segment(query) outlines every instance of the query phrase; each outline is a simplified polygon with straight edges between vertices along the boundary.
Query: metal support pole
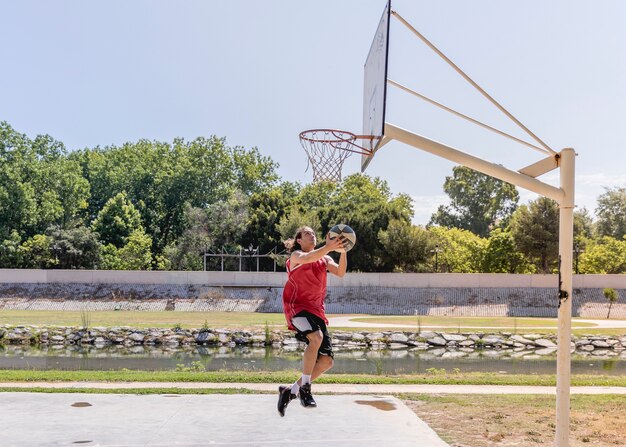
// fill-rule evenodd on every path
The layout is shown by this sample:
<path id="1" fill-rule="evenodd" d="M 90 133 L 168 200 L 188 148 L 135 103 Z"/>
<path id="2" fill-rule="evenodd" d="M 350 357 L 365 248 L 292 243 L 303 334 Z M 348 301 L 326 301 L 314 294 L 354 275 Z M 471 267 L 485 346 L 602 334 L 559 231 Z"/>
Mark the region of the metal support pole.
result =
<path id="1" fill-rule="evenodd" d="M 555 446 L 560 447 L 569 447 L 569 443 L 571 360 L 570 354 L 573 280 L 572 269 L 573 237 L 573 216 L 575 201 L 575 151 L 569 148 L 561 151 L 560 166 L 560 185 L 563 192 L 563 198 L 560 203 L 559 238 L 560 274 L 562 283 L 559 287 L 558 330 L 557 337 L 557 373 L 556 396 L 556 423 Z"/>
<path id="2" fill-rule="evenodd" d="M 497 164 L 489 162 L 428 138 L 398 127 L 389 123 L 385 123 L 385 134 L 388 138 L 396 140 L 454 162 L 468 167 L 482 173 L 524 188 L 550 198 L 560 203 L 563 201 L 563 191 L 534 178 L 528 176 L 511 170 Z"/>

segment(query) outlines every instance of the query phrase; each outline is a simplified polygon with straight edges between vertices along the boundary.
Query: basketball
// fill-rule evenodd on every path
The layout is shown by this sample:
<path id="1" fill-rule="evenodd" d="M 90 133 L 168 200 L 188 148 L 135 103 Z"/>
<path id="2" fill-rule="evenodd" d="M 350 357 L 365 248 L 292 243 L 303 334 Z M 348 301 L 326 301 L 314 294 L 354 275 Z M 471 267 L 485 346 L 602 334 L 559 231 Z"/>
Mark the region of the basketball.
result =
<path id="1" fill-rule="evenodd" d="M 344 248 L 335 250 L 335 251 L 340 252 L 347 252 L 351 250 L 354 246 L 356 242 L 356 237 L 355 233 L 353 229 L 347 225 L 343 224 L 334 225 L 329 232 L 331 240 L 340 236 L 344 236 Z"/>

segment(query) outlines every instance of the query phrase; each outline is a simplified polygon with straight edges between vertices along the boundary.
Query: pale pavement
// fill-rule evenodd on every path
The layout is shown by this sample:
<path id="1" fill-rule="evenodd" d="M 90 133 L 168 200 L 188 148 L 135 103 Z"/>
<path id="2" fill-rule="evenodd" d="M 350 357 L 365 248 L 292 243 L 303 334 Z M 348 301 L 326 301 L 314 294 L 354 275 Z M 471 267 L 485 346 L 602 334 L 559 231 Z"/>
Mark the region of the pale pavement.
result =
<path id="1" fill-rule="evenodd" d="M 538 394 L 551 395 L 555 394 L 555 387 L 551 386 L 482 385 L 461 385 L 397 384 L 313 384 L 314 392 L 328 394 L 374 394 L 378 395 L 407 393 L 430 394 Z M 220 390 L 231 389 L 244 389 L 262 393 L 271 392 L 277 392 L 277 385 L 272 383 L 215 383 L 193 382 L 4 382 L 0 384 L 0 388 L 32 388 L 57 389 L 61 388 L 78 390 L 91 388 L 100 389 L 133 389 L 162 388 L 188 390 L 216 389 Z M 571 388 L 571 394 L 626 394 L 626 387 L 586 386 L 575 386 Z"/>
<path id="2" fill-rule="evenodd" d="M 370 328 L 388 328 L 403 329 L 410 328 L 414 329 L 418 326 L 415 323 L 402 325 L 403 324 L 377 323 L 371 323 L 360 321 L 352 321 L 356 318 L 361 319 L 369 318 L 376 319 L 381 317 L 349 316 L 343 317 L 328 317 L 330 327 Z M 594 324 L 594 326 L 582 327 L 579 328 L 573 327 L 575 329 L 620 328 L 626 328 L 626 320 L 577 319 L 573 319 L 572 323 L 583 323 Z M 461 329 L 513 330 L 513 327 L 505 327 L 467 326 L 463 325 Z M 515 330 L 556 329 L 556 326 L 539 327 L 535 326 L 523 327 L 525 326 L 517 326 Z M 420 329 L 437 329 L 442 330 L 442 326 L 424 325 L 420 325 Z M 459 328 L 450 326 L 448 330 L 456 330 Z M 555 323 L 557 319 L 552 319 Z"/>

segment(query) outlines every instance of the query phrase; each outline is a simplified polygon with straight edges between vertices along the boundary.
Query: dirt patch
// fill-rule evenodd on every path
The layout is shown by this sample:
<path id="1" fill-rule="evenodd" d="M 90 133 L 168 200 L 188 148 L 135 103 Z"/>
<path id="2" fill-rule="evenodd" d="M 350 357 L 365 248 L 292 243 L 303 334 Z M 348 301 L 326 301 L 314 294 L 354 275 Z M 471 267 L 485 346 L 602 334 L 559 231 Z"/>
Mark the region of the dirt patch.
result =
<path id="1" fill-rule="evenodd" d="M 555 432 L 555 400 L 553 396 L 489 395 L 454 396 L 436 395 L 400 395 L 406 405 L 410 408 L 445 440 L 452 447 L 500 447 L 553 445 Z M 578 396 L 572 396 L 570 422 L 571 432 L 570 439 L 572 447 L 592 446 L 597 447 L 613 447 L 626 445 L 626 426 L 623 422 L 623 416 L 626 412 L 626 399 L 622 396 Z"/>

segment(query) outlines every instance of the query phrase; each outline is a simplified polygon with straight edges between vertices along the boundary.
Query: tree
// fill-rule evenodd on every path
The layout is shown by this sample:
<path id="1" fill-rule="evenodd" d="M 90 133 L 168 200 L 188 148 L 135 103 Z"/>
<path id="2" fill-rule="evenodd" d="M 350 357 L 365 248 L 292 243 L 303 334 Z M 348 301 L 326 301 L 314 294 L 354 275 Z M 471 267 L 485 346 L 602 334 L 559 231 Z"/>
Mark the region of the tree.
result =
<path id="1" fill-rule="evenodd" d="M 318 243 L 324 242 L 326 234 L 321 232 L 321 226 L 319 218 L 315 210 L 302 211 L 300 207 L 294 206 L 287 213 L 279 222 L 276 227 L 281 236 L 281 240 L 285 241 L 295 236 L 297 229 L 303 226 L 307 226 L 311 228 L 315 231 L 318 238 Z"/>
<path id="2" fill-rule="evenodd" d="M 51 255 L 55 258 L 58 268 L 63 269 L 91 269 L 95 268 L 99 265 L 102 246 L 96 233 L 92 232 L 90 228 L 83 226 L 70 229 L 64 229 L 58 226 L 51 226 L 46 230 L 46 234 L 51 240 L 50 244 Z"/>
<path id="3" fill-rule="evenodd" d="M 616 290 L 612 288 L 607 288 L 603 289 L 603 294 L 607 299 L 609 302 L 609 307 L 607 315 L 607 319 L 611 318 L 610 317 L 610 313 L 612 306 L 618 299 L 618 295 Z"/>
<path id="4" fill-rule="evenodd" d="M 455 166 L 453 170 L 453 177 L 447 176 L 444 185 L 444 190 L 451 200 L 450 206 L 441 205 L 431 218 L 429 225 L 438 225 L 450 228 L 459 228 L 468 230 L 481 237 L 487 237 L 492 229 L 499 225 L 504 227 L 517 206 L 519 195 L 515 186 L 492 177 L 463 166 Z"/>
<path id="5" fill-rule="evenodd" d="M 580 255 L 579 264 L 579 269 L 581 273 L 594 274 L 615 274 L 626 273 L 626 239 L 620 241 L 612 237 L 605 236 L 599 239 L 589 241 L 584 252 Z"/>
<path id="6" fill-rule="evenodd" d="M 152 261 L 151 248 L 152 243 L 151 238 L 140 229 L 132 232 L 128 237 L 124 246 L 120 248 L 115 247 L 112 243 L 103 247 L 102 260 L 102 269 L 121 270 L 150 270 Z"/>
<path id="7" fill-rule="evenodd" d="M 51 250 L 52 240 L 49 236 L 42 234 L 37 234 L 23 243 L 20 248 L 22 250 L 23 264 L 25 268 L 32 268 L 45 269 L 54 267 L 58 264 L 58 260 L 52 255 Z"/>
<path id="8" fill-rule="evenodd" d="M 456 228 L 449 228 L 435 226 L 428 228 L 434 237 L 434 241 L 440 248 L 438 255 L 439 271 L 454 273 L 479 273 L 481 270 L 481 255 L 484 249 L 485 244 L 485 240 L 469 231 Z"/>
<path id="9" fill-rule="evenodd" d="M 324 235 L 333 224 L 344 223 L 350 225 L 355 231 L 357 238 L 357 243 L 350 253 L 349 257 L 350 269 L 366 272 L 379 271 L 394 271 L 394 259 L 386 251 L 379 237 L 380 231 L 387 229 L 391 221 L 396 220 L 408 223 L 413 215 L 412 202 L 409 196 L 402 194 L 393 197 L 386 181 L 361 174 L 354 174 L 345 178 L 327 198 L 324 207 L 318 209 Z"/>
<path id="10" fill-rule="evenodd" d="M 116 248 L 120 248 L 126 245 L 128 237 L 136 231 L 143 231 L 140 214 L 128 198 L 125 192 L 120 192 L 112 198 L 108 200 L 92 224 L 93 228 L 99 235 L 104 245 L 113 244 Z"/>
<path id="11" fill-rule="evenodd" d="M 122 146 L 90 149 L 70 154 L 71 159 L 78 161 L 91 187 L 91 197 L 88 213 L 93 220 L 107 201 L 122 191 L 126 191 L 128 199 L 138 208 L 147 234 L 153 238 L 153 252 L 156 256 L 167 246 L 173 246 L 185 230 L 185 205 L 203 209 L 211 204 L 227 200 L 234 190 L 241 190 L 246 197 L 275 185 L 278 177 L 275 171 L 277 166 L 270 158 L 261 156 L 257 149 L 248 150 L 228 147 L 224 139 L 211 137 L 196 139 L 190 142 L 177 138 L 171 143 L 142 140 L 135 143 L 127 143 Z"/>
<path id="12" fill-rule="evenodd" d="M 248 220 L 248 200 L 242 192 L 238 190 L 234 190 L 227 200 L 214 203 L 208 206 L 206 210 L 208 234 L 214 245 L 232 248 L 239 246 L 245 231 Z"/>
<path id="13" fill-rule="evenodd" d="M 557 268 L 558 257 L 559 212 L 557 203 L 551 199 L 541 197 L 527 205 L 522 205 L 515 211 L 511 219 L 510 228 L 517 250 L 523 254 L 536 266 L 537 270 L 543 273 L 548 273 Z"/>
<path id="14" fill-rule="evenodd" d="M 410 224 L 402 220 L 391 220 L 386 230 L 380 230 L 378 237 L 385 251 L 393 260 L 394 266 L 393 270 L 397 272 L 427 272 L 431 271 L 430 260 L 430 252 L 431 248 L 434 244 L 431 240 L 431 234 L 423 227 Z"/>
<path id="15" fill-rule="evenodd" d="M 210 235 L 209 224 L 209 219 L 206 210 L 185 204 L 185 228 L 182 235 L 178 238 L 176 242 L 169 245 L 164 251 L 164 255 L 173 270 L 203 270 L 203 260 L 201 256 L 214 242 Z"/>
<path id="16" fill-rule="evenodd" d="M 596 226 L 598 236 L 610 236 L 619 240 L 623 238 L 626 234 L 626 187 L 617 187 L 615 188 L 605 188 L 606 192 L 602 194 L 598 197 L 596 212 L 597 219 Z"/>
<path id="17" fill-rule="evenodd" d="M 12 230 L 6 239 L 4 239 L 0 245 L 0 268 L 21 268 L 23 264 L 23 251 L 20 246 L 22 240 L 19 234 L 16 230 Z"/>
<path id="18" fill-rule="evenodd" d="M 517 251 L 514 239 L 510 231 L 497 228 L 490 235 L 486 242 L 482 258 L 482 264 L 481 271 L 487 273 L 533 273 L 535 269 L 525 256 L 521 253 Z"/>
<path id="19" fill-rule="evenodd" d="M 242 246 L 248 246 L 250 244 L 257 245 L 262 253 L 266 253 L 276 248 L 280 252 L 282 249 L 284 239 L 278 227 L 280 221 L 296 203 L 300 188 L 298 184 L 288 182 L 284 182 L 279 185 L 259 192 L 252 195 L 248 203 L 249 210 L 248 221 L 242 239 Z"/>
<path id="20" fill-rule="evenodd" d="M 80 166 L 76 163 L 68 160 L 63 144 L 46 135 L 41 135 L 32 140 L 25 135 L 17 133 L 5 122 L 0 122 L 0 237 L 6 238 L 8 229 L 15 229 L 23 238 L 43 233 L 48 226 L 54 224 L 63 227 L 75 226 L 80 223 L 82 212 L 86 208 L 89 195 L 88 182 L 82 176 Z"/>

